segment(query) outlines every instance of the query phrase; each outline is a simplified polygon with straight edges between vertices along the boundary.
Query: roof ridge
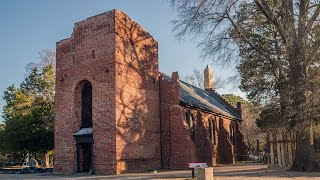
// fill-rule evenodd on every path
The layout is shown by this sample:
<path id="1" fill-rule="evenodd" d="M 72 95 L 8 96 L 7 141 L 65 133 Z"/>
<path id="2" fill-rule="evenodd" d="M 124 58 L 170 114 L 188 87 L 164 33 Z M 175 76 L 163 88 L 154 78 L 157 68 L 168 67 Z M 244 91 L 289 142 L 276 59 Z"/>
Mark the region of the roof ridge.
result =
<path id="1" fill-rule="evenodd" d="M 240 116 L 237 112 L 237 109 L 227 101 L 218 93 L 213 90 L 205 90 L 215 95 L 217 95 L 213 97 L 220 99 L 218 100 L 221 100 L 219 101 L 225 104 L 226 106 L 227 104 L 226 108 L 227 108 L 237 115 Z"/>
<path id="2" fill-rule="evenodd" d="M 183 80 L 179 79 L 179 82 L 182 82 L 189 85 L 198 89 L 205 90 L 201 88 L 193 85 Z M 165 73 L 161 72 L 159 72 L 159 73 L 167 76 L 171 78 L 171 76 Z"/>
<path id="3" fill-rule="evenodd" d="M 237 109 L 230 104 L 224 99 L 218 93 L 213 90 L 206 90 L 199 87 L 193 85 L 180 79 L 179 78 L 179 82 L 180 88 L 185 89 L 182 87 L 186 86 L 188 88 L 193 89 L 193 92 L 187 91 L 189 94 L 197 99 L 201 102 L 201 98 L 207 102 L 202 105 L 208 106 L 207 105 L 207 103 L 209 104 L 213 105 L 215 108 L 219 109 L 217 112 L 220 110 L 230 115 L 225 115 L 233 118 L 241 120 L 242 119 L 240 114 L 237 113 Z M 209 99 L 207 99 L 198 94 L 197 91 L 200 92 L 201 92 L 207 96 L 210 96 L 211 98 L 216 100 L 220 105 L 221 106 L 225 108 L 226 109 L 222 109 L 218 106 L 214 104 L 211 103 Z M 163 76 L 171 79 L 171 76 L 165 73 L 161 72 L 158 73 Z M 209 111 L 215 112 L 217 111 L 210 108 Z M 183 95 L 181 94 L 180 98 L 182 98 Z M 193 105 L 193 103 L 189 104 L 192 105 Z M 184 102 L 187 103 L 189 102 Z"/>

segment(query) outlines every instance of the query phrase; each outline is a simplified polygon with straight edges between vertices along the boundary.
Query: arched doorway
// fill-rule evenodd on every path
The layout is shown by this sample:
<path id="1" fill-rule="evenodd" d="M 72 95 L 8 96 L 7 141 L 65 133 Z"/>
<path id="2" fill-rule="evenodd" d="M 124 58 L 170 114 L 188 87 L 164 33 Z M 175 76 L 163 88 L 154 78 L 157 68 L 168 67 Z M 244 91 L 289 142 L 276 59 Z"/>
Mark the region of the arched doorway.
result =
<path id="1" fill-rule="evenodd" d="M 78 98 L 76 106 L 79 106 L 78 110 L 82 109 L 81 110 L 81 123 L 80 130 L 75 133 L 74 135 L 76 139 L 77 157 L 77 172 L 80 173 L 90 173 L 90 175 L 93 171 L 93 140 L 92 135 L 93 131 L 92 126 L 92 86 L 90 82 L 88 81 L 82 81 L 76 89 L 76 98 Z"/>

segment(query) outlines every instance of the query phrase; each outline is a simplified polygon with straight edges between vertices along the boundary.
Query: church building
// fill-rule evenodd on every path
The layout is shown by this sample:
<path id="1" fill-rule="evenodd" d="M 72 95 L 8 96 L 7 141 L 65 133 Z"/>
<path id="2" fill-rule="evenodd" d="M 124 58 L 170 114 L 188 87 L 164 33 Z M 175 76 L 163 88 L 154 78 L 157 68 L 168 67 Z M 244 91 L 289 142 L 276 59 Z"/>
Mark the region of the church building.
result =
<path id="1" fill-rule="evenodd" d="M 74 173 L 117 174 L 128 172 L 132 172 L 163 169 L 187 169 L 187 163 L 194 162 L 203 162 L 211 166 L 219 164 L 235 163 L 247 152 L 240 129 L 241 117 L 241 105 L 234 107 L 228 104 L 220 95 L 215 92 L 213 73 L 209 65 L 206 69 L 204 77 L 205 86 L 203 90 L 179 79 L 177 71 L 169 75 L 160 72 L 158 64 L 158 42 L 138 24 L 121 11 L 113 10 L 75 23 L 71 37 L 57 42 L 56 49 L 55 143 L 55 153 L 54 172 L 67 174 Z"/>

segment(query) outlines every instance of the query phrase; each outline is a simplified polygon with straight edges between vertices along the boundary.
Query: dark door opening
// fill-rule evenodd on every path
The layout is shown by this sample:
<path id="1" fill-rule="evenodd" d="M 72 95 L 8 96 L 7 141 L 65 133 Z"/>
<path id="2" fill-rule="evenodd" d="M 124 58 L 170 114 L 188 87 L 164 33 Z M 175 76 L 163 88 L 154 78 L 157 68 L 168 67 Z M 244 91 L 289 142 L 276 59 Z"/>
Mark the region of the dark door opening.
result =
<path id="1" fill-rule="evenodd" d="M 77 166 L 78 173 L 90 173 L 88 172 L 92 171 L 92 143 L 80 143 L 78 144 L 77 153 L 78 155 L 77 160 L 78 160 L 77 164 L 78 168 Z"/>
<path id="2" fill-rule="evenodd" d="M 93 174 L 93 143 L 92 112 L 92 84 L 86 80 L 81 82 L 76 90 L 76 94 L 77 98 L 76 102 L 77 110 L 76 114 L 81 115 L 81 119 L 79 117 L 79 121 L 81 120 L 81 125 L 79 130 L 72 135 L 75 137 L 76 142 L 77 164 L 77 173 L 86 173 Z"/>

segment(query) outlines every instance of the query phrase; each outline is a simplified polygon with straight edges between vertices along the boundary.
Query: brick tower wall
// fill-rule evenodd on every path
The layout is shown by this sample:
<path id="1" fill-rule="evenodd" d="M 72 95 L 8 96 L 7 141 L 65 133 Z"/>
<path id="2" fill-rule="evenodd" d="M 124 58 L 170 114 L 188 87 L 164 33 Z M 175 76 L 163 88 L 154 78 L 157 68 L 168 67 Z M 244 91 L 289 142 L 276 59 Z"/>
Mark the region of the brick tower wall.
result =
<path id="1" fill-rule="evenodd" d="M 92 84 L 93 95 L 92 111 L 93 131 L 93 170 L 99 174 L 110 174 L 161 168 L 160 151 L 160 125 L 159 98 L 158 43 L 134 21 L 121 11 L 114 10 L 87 19 L 83 21 L 76 23 L 71 38 L 63 40 L 57 43 L 57 70 L 56 103 L 55 138 L 56 159 L 55 164 L 55 173 L 75 173 L 77 165 L 76 156 L 76 144 L 73 134 L 81 128 L 81 90 L 85 80 Z"/>
<path id="2" fill-rule="evenodd" d="M 117 167 L 117 173 L 137 171 L 153 170 L 161 168 L 160 143 L 159 83 L 158 56 L 158 43 L 138 24 L 132 20 L 124 13 L 120 11 L 115 11 L 115 29 L 116 33 L 115 40 L 116 48 L 115 52 L 116 70 L 116 124 L 117 130 L 116 135 L 117 145 L 116 149 Z"/>
<path id="3" fill-rule="evenodd" d="M 95 172 L 104 174 L 115 173 L 116 154 L 115 99 L 115 61 L 114 54 L 115 48 L 114 17 L 115 11 L 109 11 L 109 12 L 89 18 L 75 24 L 71 37 L 57 43 L 56 68 L 55 131 L 55 167 L 54 171 L 57 173 L 75 173 L 77 165 L 76 156 L 76 146 L 73 134 L 80 129 L 81 123 L 81 90 L 84 81 L 89 81 L 92 85 L 92 116 L 93 138 L 94 142 L 93 147 L 93 167 Z"/>

